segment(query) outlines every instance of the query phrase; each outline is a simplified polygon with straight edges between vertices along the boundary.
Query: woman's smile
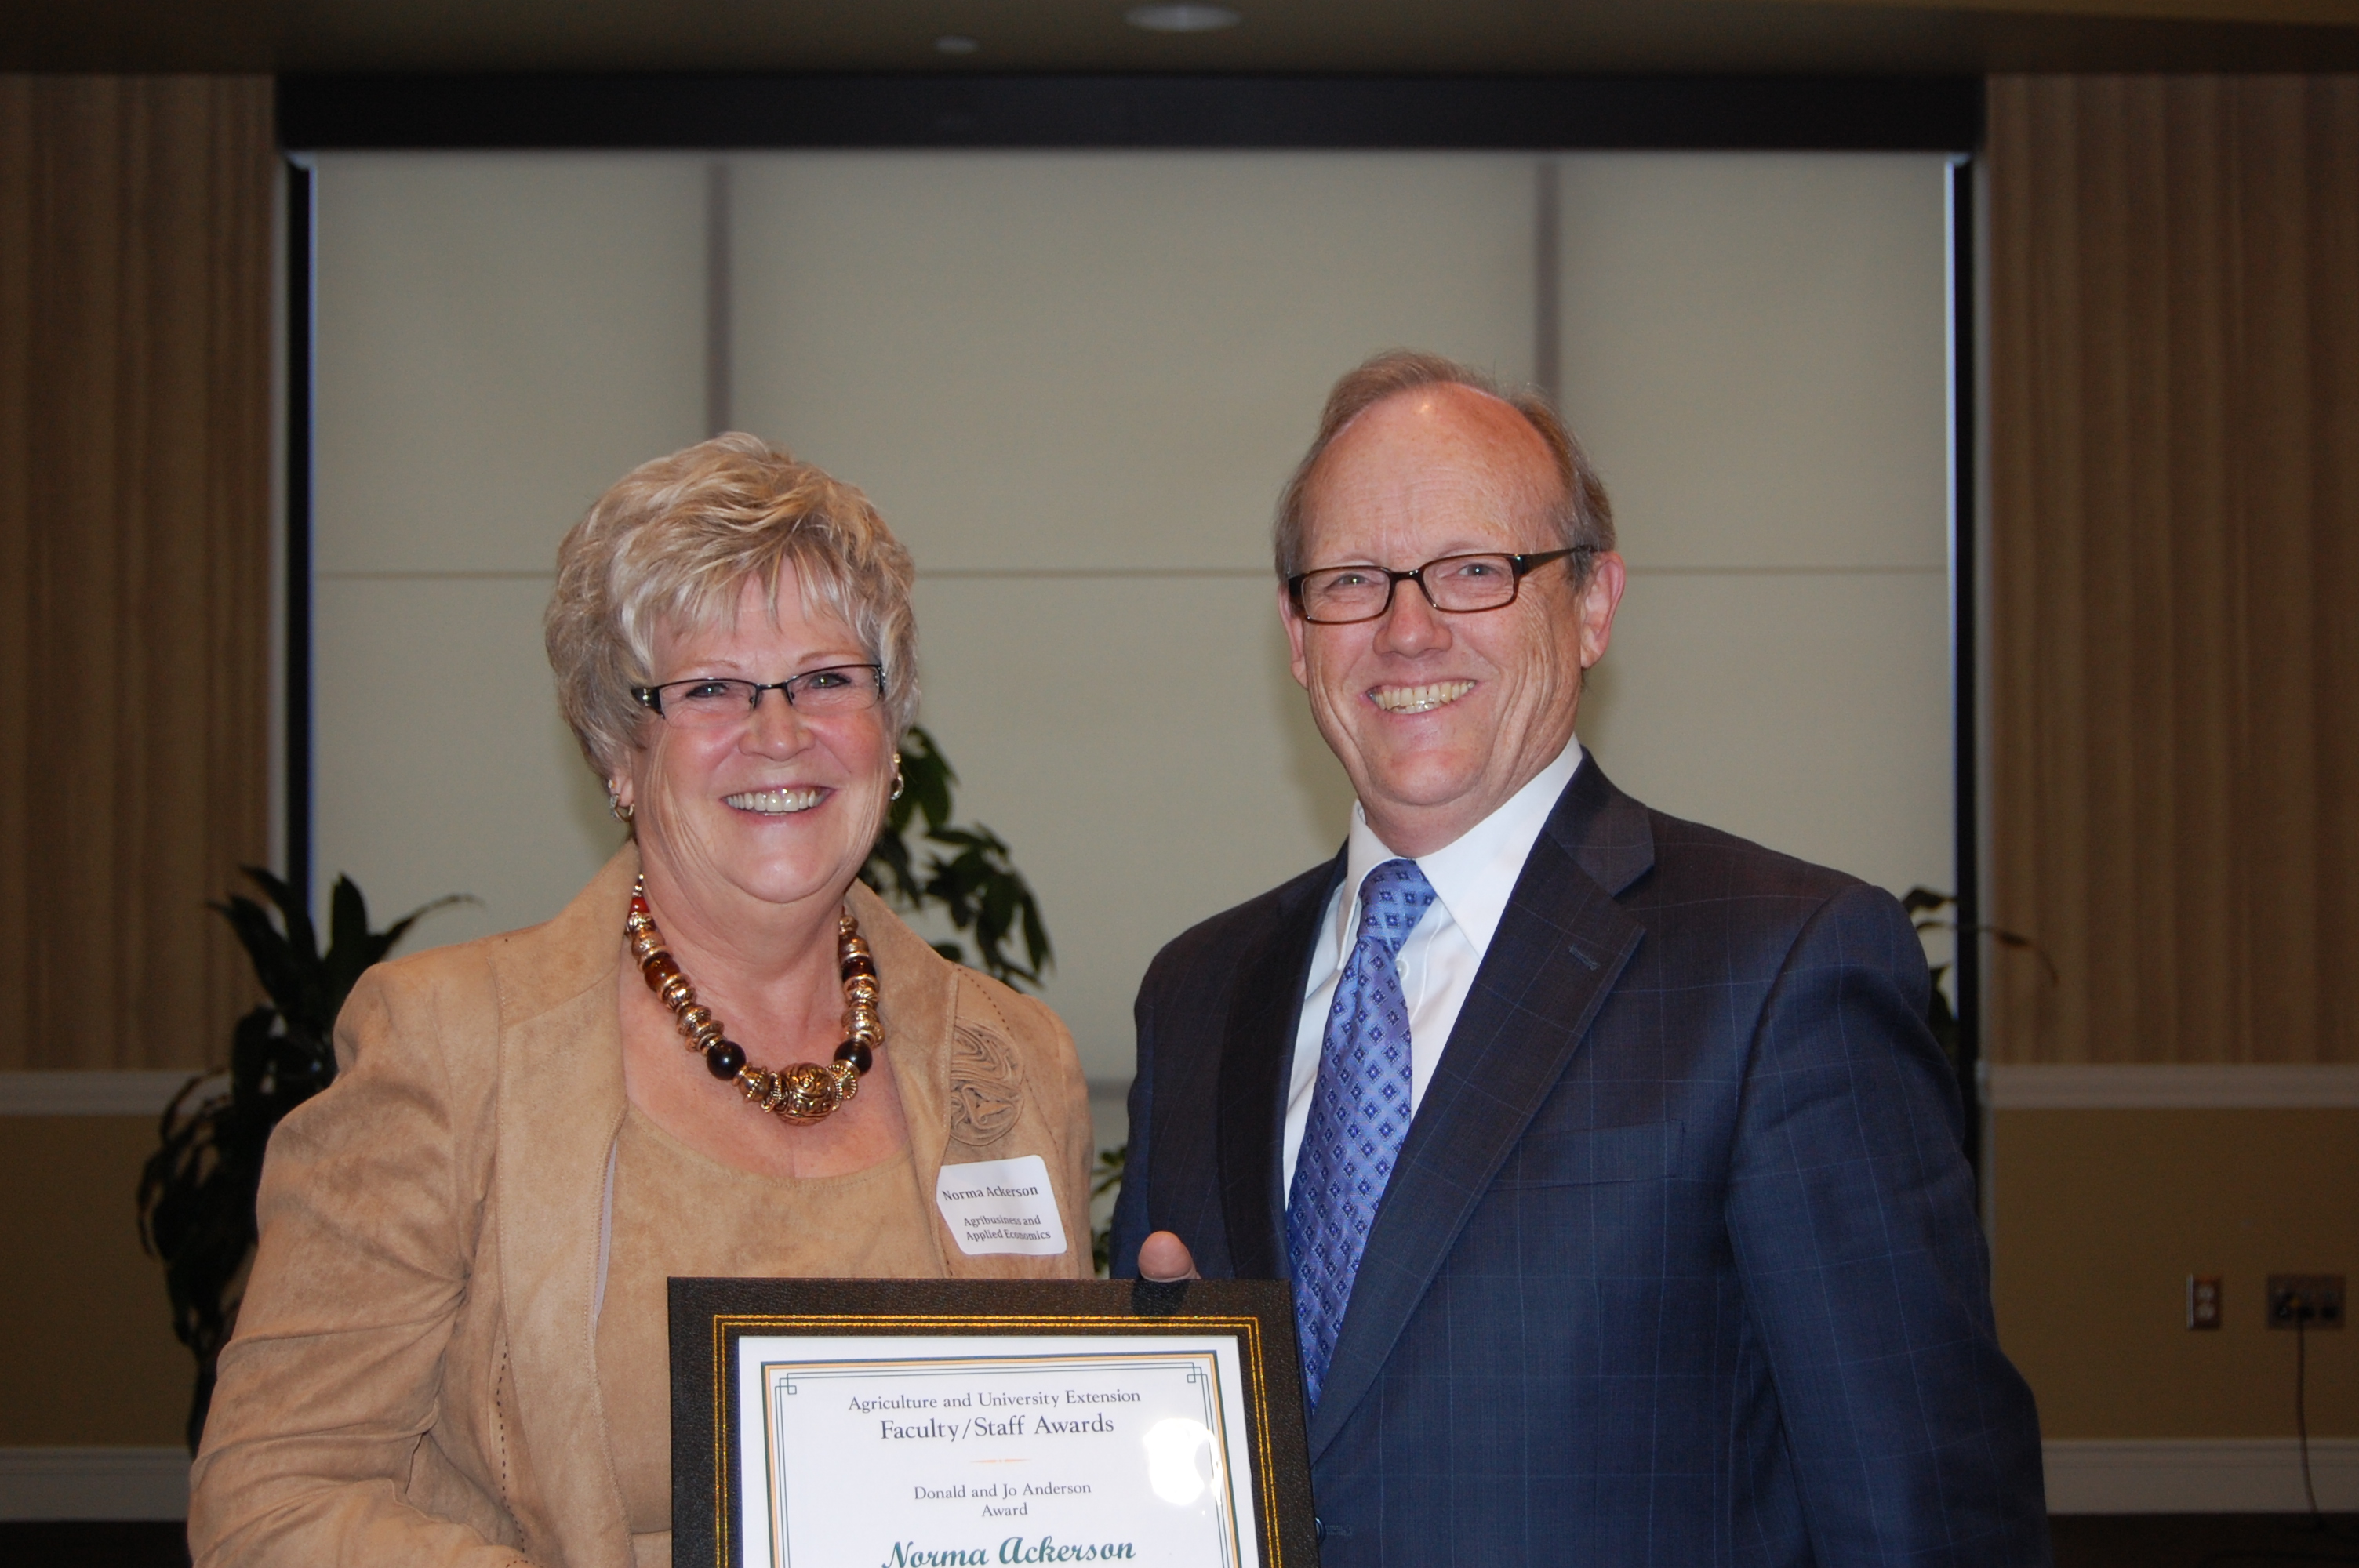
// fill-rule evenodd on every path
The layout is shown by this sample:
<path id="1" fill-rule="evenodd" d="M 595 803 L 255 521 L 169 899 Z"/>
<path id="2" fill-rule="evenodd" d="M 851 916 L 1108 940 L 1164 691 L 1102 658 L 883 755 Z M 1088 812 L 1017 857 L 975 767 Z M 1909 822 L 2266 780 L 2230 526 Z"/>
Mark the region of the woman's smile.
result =
<path id="1" fill-rule="evenodd" d="M 764 816 L 781 816 L 807 811 L 821 804 L 832 792 L 818 786 L 789 786 L 729 795 L 723 797 L 724 804 L 740 811 Z"/>

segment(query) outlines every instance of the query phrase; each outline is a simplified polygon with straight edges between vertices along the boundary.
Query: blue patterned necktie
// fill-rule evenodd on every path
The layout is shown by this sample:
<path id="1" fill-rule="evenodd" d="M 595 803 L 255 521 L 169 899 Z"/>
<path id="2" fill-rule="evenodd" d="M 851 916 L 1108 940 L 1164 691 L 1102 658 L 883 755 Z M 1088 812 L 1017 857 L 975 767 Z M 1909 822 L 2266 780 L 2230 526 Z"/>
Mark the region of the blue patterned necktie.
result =
<path id="1" fill-rule="evenodd" d="M 1338 980 L 1322 1043 L 1321 1064 L 1286 1215 L 1307 1397 L 1316 1409 L 1368 1235 L 1410 1119 L 1411 1053 L 1409 1021 L 1397 966 L 1397 951 L 1437 895 L 1414 861 L 1397 858 L 1375 868 L 1362 882 L 1359 936 Z"/>

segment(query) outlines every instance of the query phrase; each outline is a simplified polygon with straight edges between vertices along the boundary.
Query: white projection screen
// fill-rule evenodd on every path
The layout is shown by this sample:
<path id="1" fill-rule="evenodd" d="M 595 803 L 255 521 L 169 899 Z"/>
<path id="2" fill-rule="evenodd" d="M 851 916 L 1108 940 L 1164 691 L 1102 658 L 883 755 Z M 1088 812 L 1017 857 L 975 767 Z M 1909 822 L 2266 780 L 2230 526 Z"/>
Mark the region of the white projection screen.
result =
<path id="1" fill-rule="evenodd" d="M 351 154 L 317 158 L 314 865 L 321 883 L 350 871 L 384 913 L 460 890 L 481 903 L 431 916 L 412 944 L 454 941 L 551 915 L 613 851 L 619 831 L 554 709 L 538 631 L 558 539 L 606 483 L 726 418 L 866 489 L 916 555 L 925 724 L 961 773 L 961 814 L 999 831 L 1038 891 L 1058 957 L 1044 994 L 1071 1023 L 1118 1140 L 1135 988 L 1156 947 L 1182 928 L 1333 853 L 1351 798 L 1287 670 L 1266 540 L 1273 503 L 1334 377 L 1374 350 L 1406 344 L 1457 356 L 1518 384 L 1548 374 L 1612 490 L 1632 578 L 1612 649 L 1582 713 L 1581 736 L 1614 781 L 1646 802 L 1900 889 L 1953 885 L 1945 157 L 1930 154 L 875 153 L 746 155 Z"/>

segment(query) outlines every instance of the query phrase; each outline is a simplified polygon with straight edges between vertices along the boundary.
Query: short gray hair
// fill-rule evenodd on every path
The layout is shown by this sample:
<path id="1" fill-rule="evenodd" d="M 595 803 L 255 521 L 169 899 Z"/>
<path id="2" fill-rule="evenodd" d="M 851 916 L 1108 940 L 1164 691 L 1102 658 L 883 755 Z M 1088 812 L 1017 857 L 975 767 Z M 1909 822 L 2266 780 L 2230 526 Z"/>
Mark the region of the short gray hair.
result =
<path id="1" fill-rule="evenodd" d="M 727 433 L 640 465 L 603 493 L 560 545 L 556 585 L 544 619 L 544 636 L 562 711 L 591 765 L 609 779 L 624 763 L 649 715 L 629 688 L 653 683 L 653 640 L 659 623 L 690 624 L 733 614 L 746 581 L 762 581 L 774 595 L 780 567 L 793 564 L 806 611 L 826 609 L 846 622 L 883 674 L 888 730 L 897 741 L 913 718 L 918 700 L 911 557 L 861 492 L 749 434 Z"/>
<path id="2" fill-rule="evenodd" d="M 1490 376 L 1442 356 L 1406 350 L 1391 350 L 1372 357 L 1339 379 L 1329 395 L 1316 437 L 1280 495 L 1273 533 L 1275 566 L 1281 579 L 1303 571 L 1308 490 L 1320 462 L 1335 438 L 1360 414 L 1397 394 L 1430 385 L 1459 385 L 1502 400 L 1516 410 L 1540 437 L 1552 456 L 1562 496 L 1550 520 L 1565 546 L 1593 552 L 1575 558 L 1574 582 L 1584 580 L 1595 552 L 1613 550 L 1615 537 L 1610 502 L 1600 476 L 1545 396 L 1534 390 L 1505 393 Z"/>

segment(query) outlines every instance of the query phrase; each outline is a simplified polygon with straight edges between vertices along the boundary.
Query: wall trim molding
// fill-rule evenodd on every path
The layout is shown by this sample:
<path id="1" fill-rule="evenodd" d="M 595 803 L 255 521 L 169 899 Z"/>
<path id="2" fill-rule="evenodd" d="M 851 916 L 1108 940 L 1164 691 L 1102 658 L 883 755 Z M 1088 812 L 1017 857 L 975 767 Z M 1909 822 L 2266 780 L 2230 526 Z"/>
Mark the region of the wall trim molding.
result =
<path id="1" fill-rule="evenodd" d="M 1986 1100 L 1996 1110 L 2110 1108 L 2359 1108 L 2359 1065 L 1994 1065 L 1988 1068 Z"/>
<path id="2" fill-rule="evenodd" d="M 2306 1513 L 2297 1441 L 2288 1439 L 2051 1440 L 2043 1443 L 2048 1509 L 2050 1514 Z M 2324 1438 L 2310 1441 L 2311 1475 L 2321 1509 L 2331 1513 L 2359 1510 L 2359 1438 Z"/>
<path id="3" fill-rule="evenodd" d="M 35 1071 L 0 1072 L 0 1116 L 56 1117 L 129 1116 L 158 1117 L 193 1074 L 178 1069 L 157 1071 Z"/>
<path id="4" fill-rule="evenodd" d="M 190 1456 L 180 1447 L 0 1447 L 0 1521 L 65 1520 L 170 1520 L 186 1519 L 188 1510 Z"/>
<path id="5" fill-rule="evenodd" d="M 1997 1110 L 2095 1108 L 2359 1108 L 2359 1065 L 1992 1065 L 1987 1071 L 1987 1104 Z M 0 1072 L 0 1116 L 157 1116 L 191 1075 L 183 1070 Z M 1127 1080 L 1092 1080 L 1092 1098 L 1115 1098 L 1127 1092 Z"/>

